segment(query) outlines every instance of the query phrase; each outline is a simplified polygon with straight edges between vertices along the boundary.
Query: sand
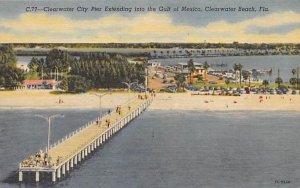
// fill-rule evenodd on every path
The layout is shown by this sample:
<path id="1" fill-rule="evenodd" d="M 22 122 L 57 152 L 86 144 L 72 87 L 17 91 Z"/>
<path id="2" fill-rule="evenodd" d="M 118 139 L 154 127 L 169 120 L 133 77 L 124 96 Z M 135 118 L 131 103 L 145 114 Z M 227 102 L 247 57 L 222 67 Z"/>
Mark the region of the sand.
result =
<path id="1" fill-rule="evenodd" d="M 77 109 L 93 109 L 99 108 L 99 104 L 100 102 L 99 97 L 90 93 L 78 94 L 59 94 L 61 95 L 50 94 L 50 92 L 46 90 L 20 90 L 16 91 L 4 91 L 0 92 L 0 108 L 45 108 L 62 109 L 66 108 Z M 101 104 L 101 108 L 113 108 L 117 106 L 127 102 L 129 99 L 127 94 L 117 94 L 119 93 L 109 94 L 109 93 L 102 97 Z M 133 98 L 136 96 L 132 93 L 129 97 Z M 100 94 L 103 95 L 103 93 Z"/>
<path id="2" fill-rule="evenodd" d="M 149 108 L 151 110 L 206 110 L 213 111 L 236 110 L 269 110 L 300 111 L 300 95 L 269 95 L 245 94 L 241 96 L 220 96 L 198 95 L 193 95 L 186 93 L 175 94 L 171 93 L 157 93 L 154 101 Z M 35 90 L 21 90 L 19 91 L 4 91 L 0 92 L 0 108 L 4 109 L 7 108 L 11 109 L 14 108 L 54 108 L 89 109 L 99 109 L 99 97 L 96 96 L 89 93 L 72 95 L 71 94 L 57 95 L 50 94 L 49 91 Z M 102 97 L 101 104 L 102 108 L 113 108 L 119 105 L 121 105 L 127 102 L 129 98 L 127 93 L 111 93 Z M 132 98 L 137 98 L 137 93 L 133 93 L 129 96 Z M 59 103 L 59 99 L 63 101 L 63 103 Z"/>
<path id="3" fill-rule="evenodd" d="M 154 102 L 150 107 L 150 109 L 171 110 L 206 110 L 213 111 L 236 110 L 279 110 L 296 111 L 300 111 L 300 95 L 265 95 L 249 94 L 245 94 L 241 96 L 223 96 L 201 95 L 193 95 L 185 93 L 183 94 L 158 94 Z"/>

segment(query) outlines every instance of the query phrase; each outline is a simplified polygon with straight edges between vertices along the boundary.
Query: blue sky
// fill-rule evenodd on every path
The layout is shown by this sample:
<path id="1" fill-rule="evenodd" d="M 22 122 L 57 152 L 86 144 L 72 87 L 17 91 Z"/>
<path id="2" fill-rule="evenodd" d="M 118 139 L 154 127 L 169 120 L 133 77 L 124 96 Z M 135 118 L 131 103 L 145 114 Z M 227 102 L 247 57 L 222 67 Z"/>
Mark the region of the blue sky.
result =
<path id="1" fill-rule="evenodd" d="M 168 1 L 156 0 L 149 1 L 143 0 L 136 1 L 122 0 L 74 1 L 69 0 L 65 1 L 48 1 L 44 0 L 34 1 L 8 1 L 2 0 L 0 3 L 0 42 L 201 42 L 205 41 L 210 42 L 225 42 L 229 43 L 234 41 L 254 43 L 267 42 L 300 42 L 300 0 L 294 0 L 212 0 L 208 1 L 200 0 L 187 0 L 183 1 L 169 0 Z M 141 7 L 146 8 L 150 6 L 157 8 L 160 6 L 166 7 L 170 7 L 172 11 L 140 12 L 107 12 L 101 11 L 96 12 L 90 11 L 92 6 L 104 8 L 105 6 L 114 7 Z M 44 11 L 30 12 L 26 12 L 26 7 L 37 7 L 41 9 L 45 7 L 59 8 L 60 7 L 70 7 L 76 9 L 72 12 L 48 12 Z M 227 7 L 236 8 L 236 11 L 227 12 L 213 11 L 205 11 L 205 7 L 220 8 Z M 189 12 L 173 11 L 177 6 L 180 10 L 182 6 L 201 8 L 202 11 Z M 256 11 L 252 12 L 244 11 L 237 11 L 239 7 L 248 8 L 254 7 Z M 81 6 L 89 9 L 86 13 L 75 10 Z M 259 11 L 259 7 L 266 7 L 269 11 Z"/>

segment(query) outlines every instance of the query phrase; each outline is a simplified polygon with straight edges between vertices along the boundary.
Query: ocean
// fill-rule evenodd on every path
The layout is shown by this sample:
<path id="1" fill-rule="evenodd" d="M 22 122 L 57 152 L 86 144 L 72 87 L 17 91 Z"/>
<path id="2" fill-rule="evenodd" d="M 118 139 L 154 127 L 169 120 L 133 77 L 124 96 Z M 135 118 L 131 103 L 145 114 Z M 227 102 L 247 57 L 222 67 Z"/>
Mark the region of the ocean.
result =
<path id="1" fill-rule="evenodd" d="M 300 117 L 298 112 L 280 111 L 186 111 L 148 110 L 141 115 L 107 142 L 90 157 L 78 166 L 60 181 L 55 184 L 42 182 L 36 183 L 18 183 L 16 173 L 18 163 L 30 154 L 45 146 L 47 142 L 47 123 L 33 116 L 39 114 L 47 115 L 59 113 L 65 114 L 65 118 L 55 119 L 52 126 L 52 142 L 58 139 L 97 116 L 98 110 L 48 110 L 13 109 L 9 110 L 0 110 L 0 165 L 1 188 L 30 187 L 52 187 L 79 188 L 83 187 L 116 188 L 164 187 L 169 188 L 228 187 L 232 188 L 275 187 L 300 187 Z"/>

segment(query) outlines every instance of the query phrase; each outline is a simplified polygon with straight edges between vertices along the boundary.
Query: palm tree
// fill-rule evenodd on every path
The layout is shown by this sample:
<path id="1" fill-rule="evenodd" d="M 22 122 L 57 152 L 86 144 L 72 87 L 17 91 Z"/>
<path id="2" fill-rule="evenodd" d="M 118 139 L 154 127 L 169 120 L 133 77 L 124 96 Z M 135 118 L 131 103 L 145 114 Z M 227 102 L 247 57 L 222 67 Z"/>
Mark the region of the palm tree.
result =
<path id="1" fill-rule="evenodd" d="M 264 85 L 265 90 L 268 84 L 269 86 L 269 81 L 267 80 L 263 80 L 262 85 Z"/>
<path id="2" fill-rule="evenodd" d="M 278 77 L 274 80 L 276 81 L 274 82 L 278 84 L 278 88 L 279 88 L 281 83 L 283 83 L 283 81 L 281 77 L 280 76 L 280 71 L 278 68 Z"/>
<path id="3" fill-rule="evenodd" d="M 246 81 L 249 77 L 249 88 L 250 86 L 250 72 L 246 71 L 243 71 L 242 74 L 243 78 L 245 81 L 246 84 Z"/>
<path id="4" fill-rule="evenodd" d="M 207 72 L 210 66 L 209 65 L 207 62 L 208 61 L 205 61 L 203 67 L 205 71 L 204 77 L 205 81 L 206 84 L 207 78 Z"/>
<path id="5" fill-rule="evenodd" d="M 240 81 L 240 85 L 241 87 L 241 83 L 242 73 L 241 75 L 243 66 L 239 63 L 238 65 L 239 77 Z"/>
<path id="6" fill-rule="evenodd" d="M 225 83 L 227 85 L 227 89 L 229 84 L 230 84 L 230 81 L 231 80 L 227 79 L 226 78 Z"/>
<path id="7" fill-rule="evenodd" d="M 283 81 L 281 77 L 277 77 L 275 80 L 275 84 L 276 82 L 278 84 L 278 88 L 279 88 L 281 83 L 283 83 Z"/>
<path id="8" fill-rule="evenodd" d="M 292 69 L 292 73 L 294 77 L 296 73 L 296 69 Z"/>
<path id="9" fill-rule="evenodd" d="M 193 59 L 190 59 L 188 62 L 189 75 L 190 79 L 190 84 L 192 84 L 192 75 L 195 71 L 195 67 L 194 64 Z"/>
<path id="10" fill-rule="evenodd" d="M 290 78 L 290 80 L 289 81 L 292 86 L 296 85 L 297 83 L 297 79 L 295 78 Z"/>
<path id="11" fill-rule="evenodd" d="M 299 80 L 295 78 L 295 76 L 297 72 L 297 70 L 296 69 L 292 69 L 292 72 L 293 78 L 290 79 L 290 82 L 293 86 L 297 84 L 297 80 Z M 294 78 L 296 79 L 293 79 Z"/>
<path id="12" fill-rule="evenodd" d="M 183 84 L 185 81 L 186 80 L 184 74 L 180 73 L 182 74 L 176 74 L 174 77 L 174 78 L 177 82 L 178 88 L 179 90 L 183 85 Z"/>
<path id="13" fill-rule="evenodd" d="M 238 64 L 234 64 L 233 67 L 233 69 L 235 73 L 235 83 L 237 83 L 237 74 L 238 68 L 239 70 Z"/>

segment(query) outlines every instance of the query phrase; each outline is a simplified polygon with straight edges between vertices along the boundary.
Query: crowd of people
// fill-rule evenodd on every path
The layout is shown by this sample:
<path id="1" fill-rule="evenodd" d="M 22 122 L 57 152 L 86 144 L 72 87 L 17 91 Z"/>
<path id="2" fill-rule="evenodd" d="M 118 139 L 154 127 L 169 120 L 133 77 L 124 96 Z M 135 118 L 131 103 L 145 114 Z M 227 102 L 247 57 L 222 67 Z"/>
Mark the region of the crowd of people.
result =
<path id="1" fill-rule="evenodd" d="M 35 156 L 31 155 L 30 155 L 28 159 L 24 160 L 22 163 L 22 167 L 46 167 L 51 168 L 52 166 L 59 165 L 60 161 L 60 157 L 58 156 L 56 160 L 56 165 L 55 163 L 51 163 L 51 157 L 46 153 L 44 153 L 41 151 L 37 152 L 36 152 Z"/>

